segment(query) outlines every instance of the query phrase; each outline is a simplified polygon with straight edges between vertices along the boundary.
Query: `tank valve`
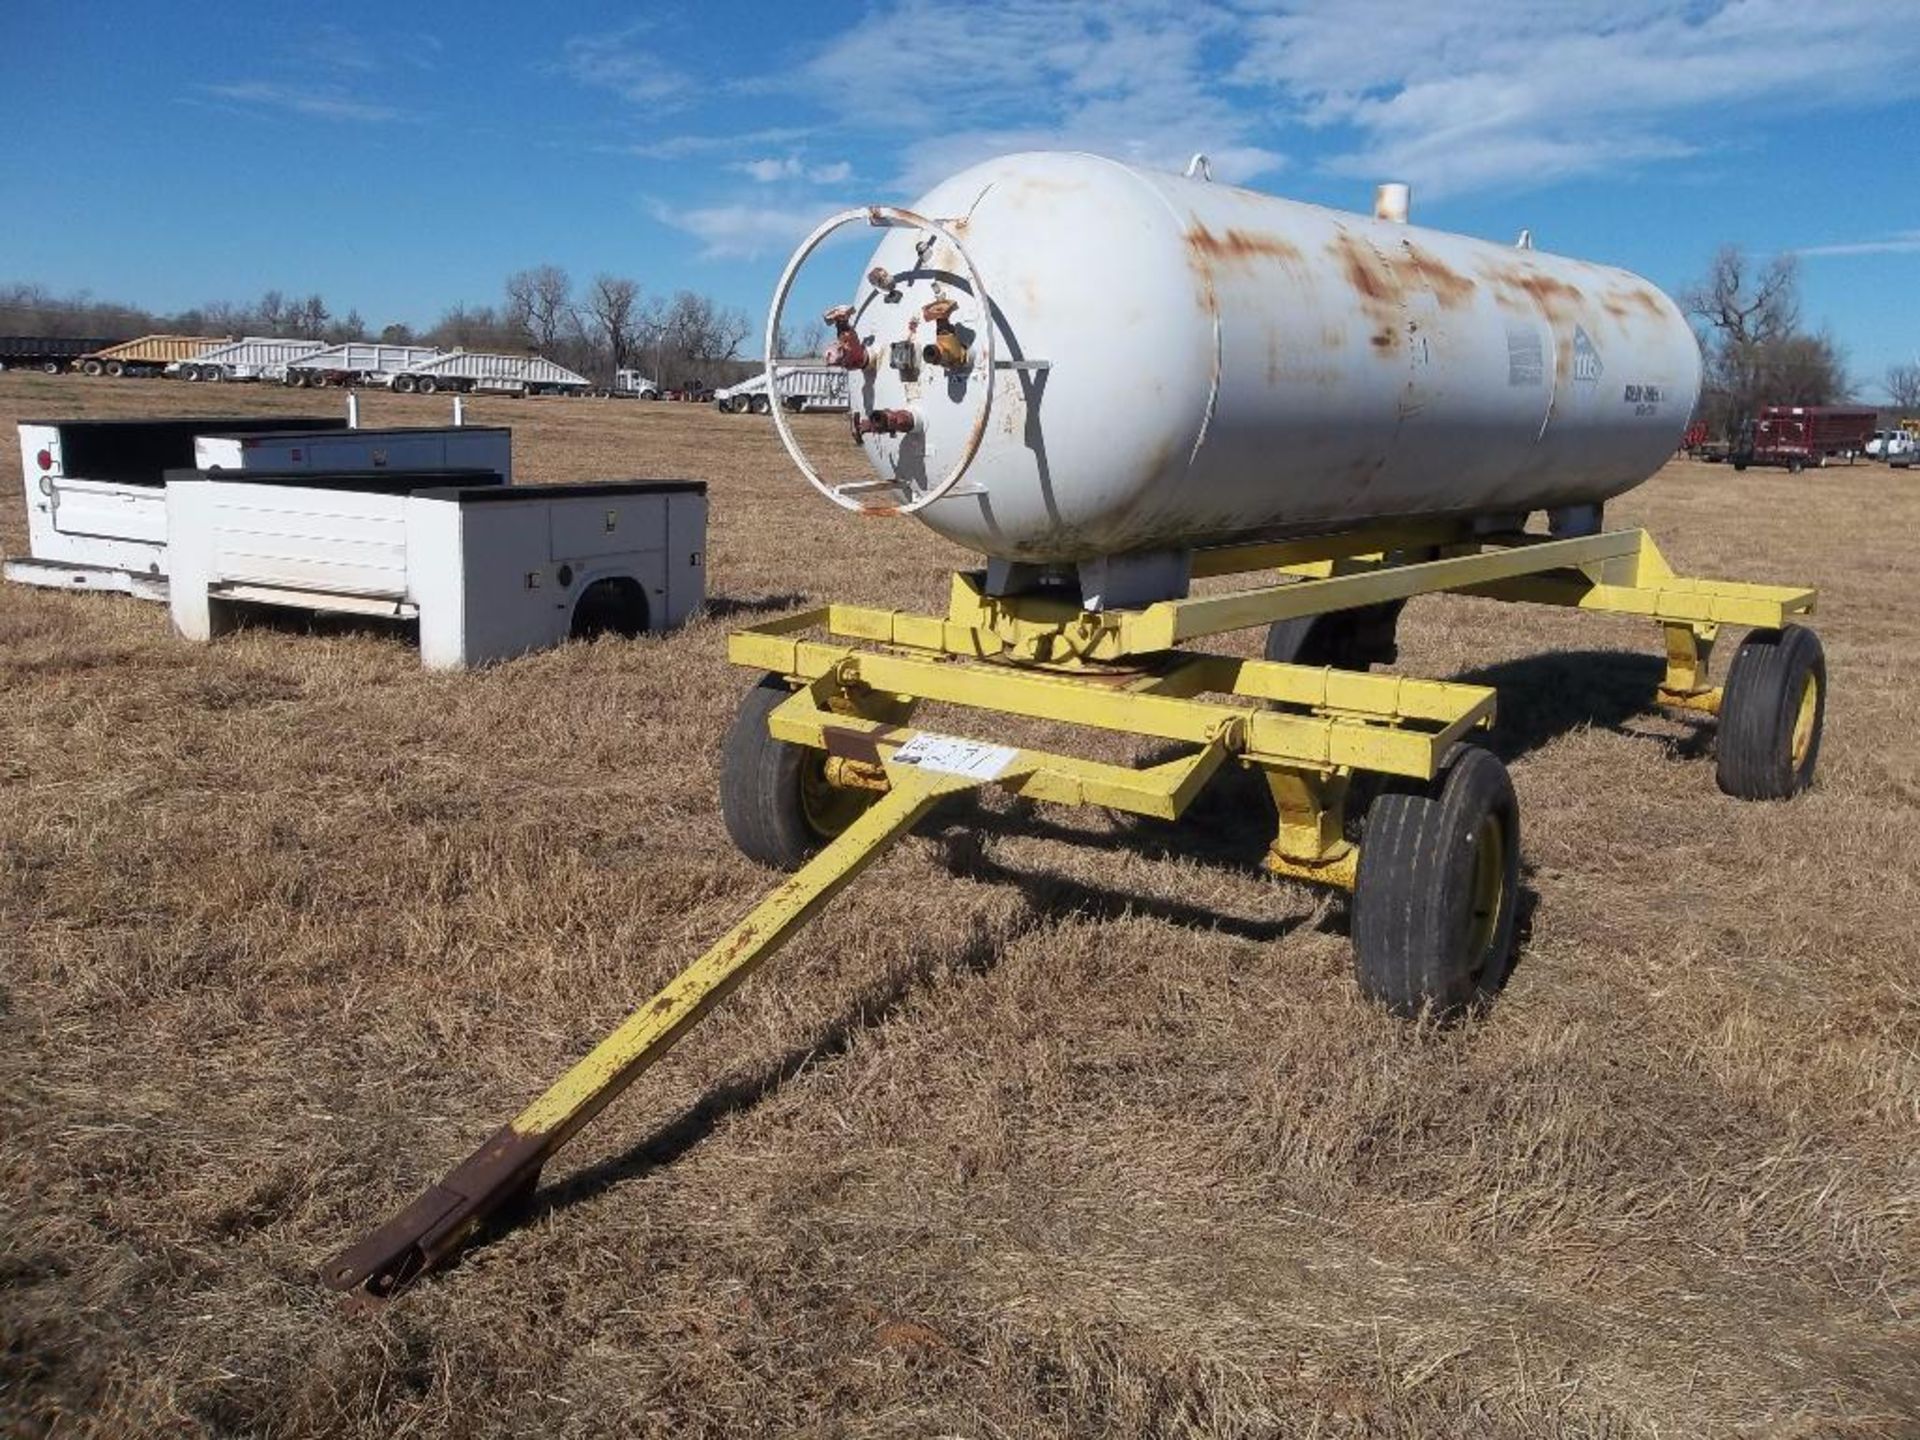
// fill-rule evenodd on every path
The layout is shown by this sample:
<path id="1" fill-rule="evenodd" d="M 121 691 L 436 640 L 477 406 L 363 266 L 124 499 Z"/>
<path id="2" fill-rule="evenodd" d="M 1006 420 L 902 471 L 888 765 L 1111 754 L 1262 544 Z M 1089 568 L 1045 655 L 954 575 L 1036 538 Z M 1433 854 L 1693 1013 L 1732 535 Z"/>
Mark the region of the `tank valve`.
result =
<path id="1" fill-rule="evenodd" d="M 922 312 L 923 318 L 935 324 L 936 332 L 934 340 L 922 348 L 922 356 L 928 364 L 942 367 L 950 371 L 965 369 L 970 362 L 970 352 L 953 328 L 951 319 L 959 303 L 947 297 L 927 303 Z"/>
<path id="2" fill-rule="evenodd" d="M 884 267 L 876 265 L 869 270 L 867 277 L 869 283 L 890 303 L 896 301 L 900 298 L 895 278 Z"/>
<path id="3" fill-rule="evenodd" d="M 869 435 L 894 436 L 911 434 L 917 426 L 913 411 L 906 409 L 875 410 L 864 415 L 855 413 L 851 422 L 856 443 Z"/>
<path id="4" fill-rule="evenodd" d="M 835 328 L 835 337 L 828 345 L 823 358 L 827 364 L 851 371 L 864 370 L 870 359 L 866 348 L 851 325 L 854 309 L 851 305 L 841 304 L 828 309 L 823 315 L 823 320 Z"/>

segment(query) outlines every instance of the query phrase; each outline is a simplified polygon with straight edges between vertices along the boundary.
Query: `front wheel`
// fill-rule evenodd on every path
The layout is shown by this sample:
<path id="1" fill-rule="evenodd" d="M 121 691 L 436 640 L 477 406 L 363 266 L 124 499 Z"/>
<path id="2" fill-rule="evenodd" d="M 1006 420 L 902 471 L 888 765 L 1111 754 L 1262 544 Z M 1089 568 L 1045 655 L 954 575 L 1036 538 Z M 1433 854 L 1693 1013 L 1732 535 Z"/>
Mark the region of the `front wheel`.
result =
<path id="1" fill-rule="evenodd" d="M 1520 840 L 1517 800 L 1505 766 L 1490 751 L 1461 747 L 1436 779 L 1420 789 L 1392 789 L 1373 800 L 1363 832 L 1353 900 L 1352 940 L 1357 981 L 1364 994 L 1403 1018 L 1426 1014 L 1449 1020 L 1488 1000 L 1504 980 L 1510 964 L 1517 910 Z"/>
<path id="2" fill-rule="evenodd" d="M 851 824 L 876 798 L 874 792 L 836 787 L 827 780 L 825 752 L 775 739 L 769 729 L 769 717 L 792 693 L 780 676 L 768 674 L 746 695 L 723 745 L 720 789 L 722 814 L 729 835 L 741 853 L 763 865 L 789 871 L 797 869 Z"/>
<path id="3" fill-rule="evenodd" d="M 1823 649 L 1814 631 L 1791 624 L 1780 630 L 1755 630 L 1744 639 L 1733 660 L 1722 695 L 1716 751 L 1716 781 L 1724 794 L 1751 800 L 1786 799 L 1811 785 L 1824 729 L 1826 674 Z"/>

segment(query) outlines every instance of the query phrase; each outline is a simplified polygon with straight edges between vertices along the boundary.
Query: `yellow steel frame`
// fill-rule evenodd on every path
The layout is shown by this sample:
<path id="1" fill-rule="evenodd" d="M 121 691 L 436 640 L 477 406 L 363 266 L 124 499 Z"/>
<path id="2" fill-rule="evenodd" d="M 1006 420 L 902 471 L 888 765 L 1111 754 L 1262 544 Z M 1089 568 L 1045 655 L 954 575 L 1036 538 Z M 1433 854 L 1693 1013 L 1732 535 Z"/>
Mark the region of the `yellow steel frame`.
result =
<path id="1" fill-rule="evenodd" d="M 839 891 L 946 795 L 990 783 L 1031 799 L 1175 819 L 1228 760 L 1263 770 L 1279 819 L 1267 864 L 1276 873 L 1352 888 L 1359 851 L 1344 835 L 1346 787 L 1358 770 L 1431 780 L 1464 734 L 1493 722 L 1495 693 L 1481 686 L 1191 653 L 1177 647 L 1199 637 L 1443 591 L 1644 617 L 1664 627 L 1667 663 L 1658 699 L 1711 713 L 1720 705 L 1708 664 L 1720 625 L 1777 627 L 1814 609 L 1814 591 L 1677 577 L 1645 532 L 1630 529 L 1575 538 L 1475 534 L 1464 525 L 1436 523 L 1205 551 L 1193 559 L 1200 580 L 1268 571 L 1260 584 L 1104 614 L 1042 597 L 992 598 L 974 575 L 956 575 L 946 617 L 834 604 L 733 633 L 728 646 L 734 663 L 786 677 L 795 690 L 769 717 L 773 739 L 827 751 L 829 781 L 877 796 L 850 826 L 444 1180 L 324 1269 L 327 1284 L 377 1297 L 391 1296 L 456 1248 L 489 1215 L 532 1189 L 543 1163 Z M 1174 759 L 1139 767 L 1007 746 L 991 774 L 954 774 L 903 761 L 900 750 L 929 733 L 906 723 L 922 700 L 1191 746 Z"/>

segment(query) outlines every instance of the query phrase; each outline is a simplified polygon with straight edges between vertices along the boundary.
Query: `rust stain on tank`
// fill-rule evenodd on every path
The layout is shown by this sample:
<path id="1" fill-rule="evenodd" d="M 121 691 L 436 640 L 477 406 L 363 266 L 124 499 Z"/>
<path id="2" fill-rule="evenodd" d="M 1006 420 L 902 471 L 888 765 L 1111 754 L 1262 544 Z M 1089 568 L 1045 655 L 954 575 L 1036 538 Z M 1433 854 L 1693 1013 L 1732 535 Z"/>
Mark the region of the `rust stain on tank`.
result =
<path id="1" fill-rule="evenodd" d="M 1397 305 L 1403 298 L 1404 288 L 1399 280 L 1369 245 L 1342 231 L 1328 245 L 1329 252 L 1340 264 L 1348 282 L 1364 301 L 1374 305 Z"/>
<path id="2" fill-rule="evenodd" d="M 1407 242 L 1405 247 L 1409 266 L 1431 292 L 1440 306 L 1446 309 L 1458 309 L 1468 304 L 1477 286 L 1473 280 L 1453 270 L 1438 258 Z"/>
<path id="3" fill-rule="evenodd" d="M 1305 259 L 1297 246 L 1279 236 L 1233 228 L 1227 229 L 1223 235 L 1216 235 L 1203 224 L 1197 223 L 1186 234 L 1187 245 L 1194 255 L 1215 263 L 1247 263 L 1258 260 L 1270 260 L 1285 264 L 1297 263 Z"/>
<path id="4" fill-rule="evenodd" d="M 1543 272 L 1516 265 L 1495 266 L 1482 274 L 1500 289 L 1502 303 L 1514 309 L 1519 296 L 1526 296 L 1548 320 L 1556 324 L 1569 323 L 1583 313 L 1586 295 L 1579 287 Z"/>
<path id="5" fill-rule="evenodd" d="M 1370 336 L 1370 344 L 1377 349 L 1385 350 L 1393 348 L 1397 342 L 1397 333 L 1391 328 L 1384 328 Z"/>

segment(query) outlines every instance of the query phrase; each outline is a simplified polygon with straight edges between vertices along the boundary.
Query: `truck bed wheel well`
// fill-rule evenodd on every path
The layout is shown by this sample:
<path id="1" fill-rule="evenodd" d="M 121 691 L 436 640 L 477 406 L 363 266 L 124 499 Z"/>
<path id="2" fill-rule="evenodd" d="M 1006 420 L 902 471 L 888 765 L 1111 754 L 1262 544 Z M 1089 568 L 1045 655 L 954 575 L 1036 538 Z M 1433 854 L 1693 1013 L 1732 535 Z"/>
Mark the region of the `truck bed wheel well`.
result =
<path id="1" fill-rule="evenodd" d="M 585 587 L 575 603 L 569 634 L 573 639 L 590 639 L 607 633 L 630 638 L 648 630 L 649 609 L 645 588 L 629 575 L 598 579 Z"/>

